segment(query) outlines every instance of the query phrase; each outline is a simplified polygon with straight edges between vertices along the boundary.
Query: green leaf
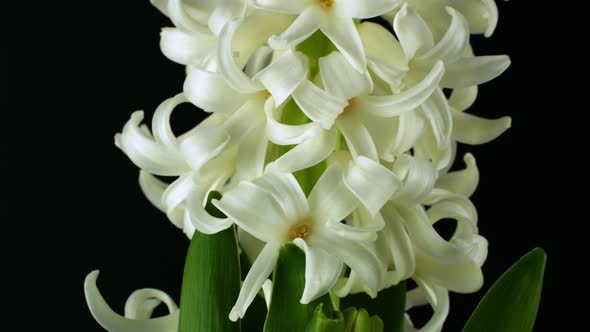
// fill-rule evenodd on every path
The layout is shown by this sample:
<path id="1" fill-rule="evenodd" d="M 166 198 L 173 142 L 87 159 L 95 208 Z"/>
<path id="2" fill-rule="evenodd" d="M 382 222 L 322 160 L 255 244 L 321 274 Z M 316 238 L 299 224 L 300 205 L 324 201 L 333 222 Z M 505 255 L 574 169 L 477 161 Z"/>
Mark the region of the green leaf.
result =
<path id="1" fill-rule="evenodd" d="M 300 299 L 302 295 L 305 283 L 305 254 L 298 247 L 290 243 L 281 247 L 278 260 L 273 273 L 273 287 L 269 311 L 264 328 L 264 332 L 306 332 L 308 323 L 312 320 L 315 314 L 315 310 L 318 305 L 323 304 L 322 310 L 326 317 L 332 318 L 334 314 L 334 308 L 328 293 L 308 304 L 301 304 Z"/>
<path id="2" fill-rule="evenodd" d="M 486 331 L 498 331 L 527 332 L 532 331 L 536 317 L 540 300 L 546 259 L 545 251 L 540 248 L 536 248 L 518 261 L 498 279 L 486 294 L 476 308 L 463 330 L 465 332 Z"/>
<path id="3" fill-rule="evenodd" d="M 382 320 L 384 331 L 403 331 L 405 307 L 406 287 L 406 282 L 402 280 L 399 284 L 380 291 L 375 299 L 373 299 L 365 293 L 352 294 L 341 299 L 340 306 L 342 308 L 352 307 L 363 308 L 370 314 L 379 316 Z"/>
<path id="4" fill-rule="evenodd" d="M 240 288 L 240 269 L 236 235 L 233 227 L 216 234 L 208 235 L 195 231 L 191 241 L 186 259 L 183 278 L 180 305 L 179 332 L 229 332 L 240 331 L 240 322 L 230 322 L 228 315 L 238 295 Z M 220 217 L 224 217 L 221 212 L 213 210 L 210 201 L 212 197 L 219 198 L 220 194 L 211 193 L 208 201 L 207 210 L 210 214 Z"/>
<path id="5" fill-rule="evenodd" d="M 330 318 L 325 315 L 323 308 L 323 303 L 320 303 L 315 309 L 313 317 L 307 326 L 307 332 L 340 332 L 344 331 L 345 327 L 344 317 L 342 313 L 338 312 L 334 312 L 335 318 Z"/>

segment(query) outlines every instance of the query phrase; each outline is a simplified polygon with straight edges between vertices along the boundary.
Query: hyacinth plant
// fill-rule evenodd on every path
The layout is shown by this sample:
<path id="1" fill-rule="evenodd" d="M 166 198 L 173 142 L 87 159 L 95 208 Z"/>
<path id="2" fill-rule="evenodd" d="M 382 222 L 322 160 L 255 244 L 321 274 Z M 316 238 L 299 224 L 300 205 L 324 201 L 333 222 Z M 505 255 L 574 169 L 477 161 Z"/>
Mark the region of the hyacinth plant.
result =
<path id="1" fill-rule="evenodd" d="M 97 270 L 88 275 L 85 282 L 86 300 L 95 319 L 108 331 L 240 331 L 257 326 L 265 331 L 440 331 L 449 312 L 449 292 L 472 293 L 483 287 L 482 265 L 487 258 L 488 242 L 478 231 L 476 210 L 469 198 L 478 185 L 479 175 L 474 155 L 463 155 L 464 168 L 450 172 L 456 158 L 457 144 L 477 145 L 495 139 L 511 126 L 511 118 L 484 119 L 467 112 L 476 100 L 478 86 L 497 77 L 511 65 L 508 55 L 475 56 L 469 42 L 471 33 L 491 36 L 499 18 L 494 0 L 152 0 L 153 5 L 171 20 L 174 26 L 162 30 L 160 47 L 166 57 L 186 67 L 185 90 L 163 102 L 154 113 L 150 131 L 141 111 L 134 112 L 114 142 L 140 169 L 139 182 L 144 195 L 192 240 L 186 260 L 180 307 L 163 291 L 142 288 L 129 296 L 123 316 L 112 311 L 96 288 Z M 492 324 L 500 330 L 522 331 L 531 330 L 538 304 L 544 263 L 543 250 L 535 250 L 516 264 L 492 287 L 466 326 L 466 330 L 481 331 Z M 181 103 L 191 103 L 210 115 L 195 127 L 178 137 L 171 131 L 171 113 Z M 424 305 L 432 307 L 432 317 L 417 328 L 407 310 Z M 440 235 L 433 225 L 444 219 L 456 220 L 456 230 L 448 240 Z M 163 302 L 170 310 L 167 316 L 151 318 L 153 310 Z M 159 176 L 176 178 L 169 184 Z M 249 315 L 249 309 L 260 312 L 264 315 Z M 260 322 L 246 325 L 247 318 Z"/>

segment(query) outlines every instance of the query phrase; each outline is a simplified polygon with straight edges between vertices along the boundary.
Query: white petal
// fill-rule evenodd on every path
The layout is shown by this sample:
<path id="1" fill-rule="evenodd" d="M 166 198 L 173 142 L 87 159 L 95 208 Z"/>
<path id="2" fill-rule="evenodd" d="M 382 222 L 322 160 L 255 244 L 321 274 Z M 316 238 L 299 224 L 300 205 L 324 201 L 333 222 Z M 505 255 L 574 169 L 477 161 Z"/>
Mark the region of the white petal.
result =
<path id="1" fill-rule="evenodd" d="M 413 59 L 416 54 L 421 51 L 431 49 L 434 44 L 434 38 L 429 28 L 422 18 L 417 14 L 415 10 L 405 3 L 394 19 L 393 24 L 395 33 L 398 38 L 408 60 Z"/>
<path id="2" fill-rule="evenodd" d="M 363 73 L 367 71 L 367 61 L 362 42 L 353 20 L 349 18 L 332 18 L 328 23 L 320 28 L 323 33 L 327 36 L 341 53 L 358 72 Z"/>
<path id="3" fill-rule="evenodd" d="M 370 212 L 372 216 L 376 215 L 384 204 L 388 201 L 394 192 L 398 189 L 401 184 L 399 179 L 390 171 L 378 162 L 362 156 L 351 161 L 344 176 L 344 182 L 346 186 L 362 203 Z"/>
<path id="4" fill-rule="evenodd" d="M 348 277 L 344 278 L 340 278 L 337 282 L 332 291 L 337 297 L 342 298 L 355 293 L 361 292 L 363 284 L 362 281 L 354 271 L 351 271 Z M 377 296 L 373 294 L 372 296 Z"/>
<path id="5" fill-rule="evenodd" d="M 468 23 L 462 15 L 451 7 L 447 7 L 446 10 L 452 17 L 451 23 L 442 39 L 431 49 L 417 57 L 416 61 L 432 62 L 442 60 L 446 64 L 455 62 L 463 53 L 469 42 L 469 30 Z"/>
<path id="6" fill-rule="evenodd" d="M 133 113 L 130 119 L 125 125 L 121 134 L 115 135 L 115 144 L 139 167 L 149 173 L 164 176 L 176 176 L 188 170 L 188 166 L 176 150 L 171 150 L 162 144 L 156 141 L 142 130 L 139 125 L 143 119 L 143 111 L 138 111 Z"/>
<path id="7" fill-rule="evenodd" d="M 253 263 L 260 253 L 264 247 L 266 243 L 258 239 L 250 234 L 239 227 L 237 227 L 237 234 L 239 245 L 240 247 L 247 256 L 250 263 Z"/>
<path id="8" fill-rule="evenodd" d="M 244 71 L 248 77 L 254 77 L 258 73 L 262 71 L 263 69 L 269 65 L 272 59 L 274 51 L 270 47 L 266 46 L 261 46 L 254 52 L 246 65 Z"/>
<path id="9" fill-rule="evenodd" d="M 250 100 L 245 103 L 224 122 L 220 128 L 224 129 L 229 135 L 231 139 L 227 146 L 234 146 L 240 143 L 247 134 L 252 130 L 259 128 L 263 124 L 265 119 L 264 110 L 264 105 L 262 100 L 257 98 Z"/>
<path id="10" fill-rule="evenodd" d="M 208 30 L 206 24 L 208 18 L 215 5 L 215 3 L 208 1 L 199 3 L 201 8 L 197 7 L 193 4 L 188 4 L 182 0 L 169 0 L 167 1 L 155 0 L 150 1 L 161 11 L 171 19 L 175 26 L 185 31 L 192 33 L 203 33 Z M 206 5 L 204 9 L 202 5 Z"/>
<path id="11" fill-rule="evenodd" d="M 316 135 L 304 141 L 271 163 L 267 164 L 265 172 L 274 171 L 280 171 L 290 173 L 313 166 L 323 161 L 330 156 L 335 149 L 338 137 L 336 130 L 321 130 L 318 135 Z"/>
<path id="12" fill-rule="evenodd" d="M 314 245 L 322 248 L 342 261 L 354 271 L 365 282 L 367 287 L 375 293 L 382 289 L 384 278 L 385 268 L 377 257 L 372 249 L 362 242 L 343 239 L 333 236 L 325 235 L 318 239 L 314 239 Z"/>
<path id="13" fill-rule="evenodd" d="M 346 100 L 332 95 L 321 89 L 311 82 L 305 79 L 297 88 L 293 93 L 294 100 L 304 113 L 313 121 L 321 125 L 325 129 L 330 129 L 332 126 L 335 120 L 347 104 Z"/>
<path id="14" fill-rule="evenodd" d="M 338 222 L 342 220 L 351 213 L 359 202 L 352 192 L 350 192 L 344 184 L 342 170 L 338 164 L 332 164 L 326 169 L 313 188 L 308 198 L 309 205 L 313 215 L 317 223 L 323 224 L 330 221 L 334 222 Z"/>
<path id="15" fill-rule="evenodd" d="M 275 242 L 268 242 L 256 260 L 251 267 L 243 283 L 237 300 L 229 315 L 230 320 L 235 321 L 238 319 L 243 317 L 247 309 L 254 299 L 271 273 L 278 259 L 280 244 Z"/>
<path id="16" fill-rule="evenodd" d="M 431 280 L 442 287 L 458 293 L 471 293 L 480 289 L 483 284 L 483 277 L 481 269 L 475 261 L 455 264 L 442 262 L 434 257 L 427 255 L 423 255 L 419 249 L 416 256 L 417 262 L 416 274 L 426 276 Z"/>
<path id="17" fill-rule="evenodd" d="M 475 159 L 470 153 L 464 155 L 464 160 L 466 167 L 464 170 L 456 171 L 445 174 L 439 177 L 436 183 L 436 187 L 469 197 L 473 194 L 477 187 L 479 180 L 479 173 Z"/>
<path id="18" fill-rule="evenodd" d="M 431 282 L 427 282 L 418 276 L 413 278 L 418 286 L 418 288 L 409 291 L 407 297 L 412 298 L 412 295 L 418 293 L 424 298 L 424 302 L 428 302 L 432 307 L 433 313 L 428 322 L 416 331 L 425 332 L 439 332 L 443 327 L 443 325 L 448 315 L 450 304 L 448 290 L 445 289 Z"/>
<path id="19" fill-rule="evenodd" d="M 111 309 L 102 296 L 96 286 L 96 282 L 99 272 L 93 271 L 87 275 L 84 284 L 84 291 L 87 303 L 92 314 L 95 319 L 102 327 L 111 332 L 176 332 L 178 329 L 178 317 L 179 311 L 177 310 L 165 316 L 151 319 L 138 320 L 126 318 L 116 313 Z"/>
<path id="20" fill-rule="evenodd" d="M 452 5 L 464 15 L 469 22 L 471 33 L 484 33 L 485 37 L 490 37 L 493 33 L 496 27 L 498 20 L 498 10 L 494 0 L 481 0 L 477 1 L 457 1 Z"/>
<path id="21" fill-rule="evenodd" d="M 354 116 L 343 116 L 338 118 L 337 124 L 336 124 L 346 141 L 348 148 L 355 159 L 362 156 L 375 160 L 378 160 L 378 156 L 376 148 L 371 136 L 368 130 L 358 118 Z"/>
<path id="22" fill-rule="evenodd" d="M 344 222 L 332 220 L 327 222 L 325 226 L 328 233 L 340 236 L 345 239 L 367 242 L 374 242 L 377 238 L 377 233 L 385 226 L 383 219 L 379 213 L 372 215 L 364 206 L 360 206 L 351 213 Z"/>
<path id="23" fill-rule="evenodd" d="M 219 0 L 214 2 L 216 2 L 216 6 L 210 17 L 209 16 L 208 25 L 209 29 L 216 35 L 218 35 L 222 29 L 225 24 L 233 19 L 238 18 L 244 16 L 247 6 L 248 1 L 240 0 Z"/>
<path id="24" fill-rule="evenodd" d="M 264 283 L 262 287 L 263 295 L 266 303 L 267 311 L 270 307 L 270 305 L 272 297 L 272 287 L 273 289 L 272 281 L 269 279 L 267 279 Z"/>
<path id="25" fill-rule="evenodd" d="M 342 238 L 347 240 L 354 241 L 369 242 L 373 242 L 377 239 L 377 235 L 378 227 L 365 228 L 361 228 L 346 224 L 340 221 L 328 221 L 325 225 L 325 232 L 333 235 L 337 235 Z M 383 224 L 380 224 L 381 228 L 383 227 Z M 381 219 L 378 220 L 382 221 Z"/>
<path id="26" fill-rule="evenodd" d="M 329 292 L 336 282 L 342 271 L 343 265 L 341 261 L 320 247 L 315 246 L 311 238 L 309 247 L 305 240 L 298 238 L 293 241 L 299 248 L 305 251 L 305 285 L 300 302 L 303 304 L 307 304 L 321 296 Z"/>
<path id="27" fill-rule="evenodd" d="M 393 195 L 392 200 L 417 203 L 422 201 L 432 191 L 436 178 L 436 171 L 432 164 L 427 160 L 412 157 L 405 154 L 396 159 L 392 167 L 392 171 L 402 180 L 403 184 L 402 188 Z"/>
<path id="28" fill-rule="evenodd" d="M 253 78 L 255 80 L 260 80 L 266 89 L 271 93 L 276 105 L 281 105 L 293 92 L 307 76 L 308 72 L 308 62 L 306 57 L 300 52 L 295 52 L 288 50 L 276 59 L 267 67 Z"/>
<path id="29" fill-rule="evenodd" d="M 369 59 L 377 59 L 381 62 L 391 67 L 396 68 L 399 70 L 408 70 L 408 60 L 400 44 L 390 31 L 378 24 L 371 22 L 363 22 L 358 27 L 358 31 L 362 41 L 366 54 Z"/>
<path id="30" fill-rule="evenodd" d="M 168 186 L 168 184 L 158 179 L 152 175 L 144 171 L 140 171 L 139 180 L 140 187 L 142 191 L 146 197 L 155 207 L 164 212 L 165 212 L 165 206 L 162 201 L 162 196 L 164 192 Z"/>
<path id="31" fill-rule="evenodd" d="M 430 160 L 437 170 L 445 173 L 451 165 L 453 160 L 456 147 L 456 142 L 452 142 L 446 146 L 441 147 L 437 143 L 432 131 L 425 131 L 414 147 L 414 156 L 421 159 Z"/>
<path id="32" fill-rule="evenodd" d="M 347 17 L 362 19 L 372 18 L 386 13 L 392 10 L 401 4 L 402 0 L 373 0 L 369 1 L 347 0 L 338 0 L 334 2 L 332 10 L 334 10 L 339 15 Z"/>
<path id="33" fill-rule="evenodd" d="M 259 91 L 262 89 L 261 85 L 254 82 L 243 72 L 234 59 L 234 54 L 232 46 L 234 35 L 236 31 L 244 21 L 243 19 L 234 19 L 226 24 L 220 33 L 217 53 L 218 57 L 217 59 L 220 72 L 232 88 L 241 93 L 254 93 Z M 242 58 L 246 55 L 239 54 Z"/>
<path id="34" fill-rule="evenodd" d="M 367 96 L 357 98 L 360 106 L 368 112 L 377 116 L 388 117 L 397 116 L 403 113 L 411 111 L 422 104 L 434 91 L 437 87 L 444 73 L 444 66 L 441 62 L 437 62 L 422 81 L 406 91 L 396 94 L 388 96 Z"/>
<path id="35" fill-rule="evenodd" d="M 185 201 L 194 189 L 194 185 L 191 174 L 187 173 L 179 178 L 168 186 L 162 197 L 162 201 L 165 206 L 167 215 L 171 222 L 177 227 L 182 229 L 184 220 L 184 213 Z"/>
<path id="36" fill-rule="evenodd" d="M 403 223 L 403 219 L 391 204 L 387 204 L 381 211 L 385 224 L 384 230 L 378 234 L 383 237 L 383 241 L 386 246 L 394 268 L 392 272 L 389 276 L 392 284 L 396 284 L 408 278 L 414 274 L 416 262 L 412 242 L 407 232 Z"/>
<path id="37" fill-rule="evenodd" d="M 430 220 L 421 206 L 417 205 L 413 207 L 399 206 L 398 204 L 397 210 L 402 217 L 407 230 L 416 248 L 420 253 L 421 260 L 436 262 L 436 266 L 441 268 L 445 265 L 459 266 L 471 264 L 473 256 L 479 248 L 477 243 L 465 243 L 460 245 L 448 242 L 443 239 L 432 226 Z M 429 267 L 425 266 L 421 269 L 426 269 Z"/>
<path id="38" fill-rule="evenodd" d="M 393 162 L 396 157 L 406 152 L 412 148 L 422 134 L 426 126 L 423 117 L 417 112 L 407 112 L 396 117 L 388 118 L 369 116 L 365 116 L 365 123 L 370 132 L 377 149 L 380 158 L 389 162 Z"/>
<path id="39" fill-rule="evenodd" d="M 233 45 L 234 55 L 240 68 L 242 68 L 259 47 L 266 45 L 269 38 L 274 35 L 282 32 L 289 27 L 294 20 L 294 16 L 272 12 L 256 10 L 246 16 L 244 21 L 236 32 L 233 41 Z"/>
<path id="40" fill-rule="evenodd" d="M 213 204 L 240 227 L 257 238 L 267 242 L 275 240 L 283 240 L 283 236 L 287 233 L 288 227 L 291 222 L 284 213 L 281 206 L 270 193 L 249 182 L 241 182 L 237 187 L 225 193 L 220 201 L 212 200 Z"/>
<path id="41" fill-rule="evenodd" d="M 303 0 L 292 0 L 288 1 L 280 0 L 255 0 L 254 3 L 256 7 L 260 7 L 272 11 L 277 11 L 282 13 L 293 14 L 298 14 L 305 10 L 309 5 L 309 1 Z"/>
<path id="42" fill-rule="evenodd" d="M 373 215 L 365 206 L 361 205 L 352 213 L 352 218 L 347 219 L 347 224 L 351 225 L 356 229 L 361 230 L 375 232 L 382 230 L 385 225 L 385 223 L 380 213 L 379 212 Z"/>
<path id="43" fill-rule="evenodd" d="M 402 86 L 404 77 L 407 73 L 407 69 L 400 69 L 396 67 L 393 67 L 374 58 L 368 58 L 368 66 L 371 70 L 377 77 L 385 82 L 389 85 L 389 90 L 393 90 L 395 92 L 399 92 L 401 86 Z M 374 89 L 374 92 L 377 92 L 377 89 Z M 380 94 L 374 93 L 378 95 Z"/>
<path id="44" fill-rule="evenodd" d="M 232 112 L 239 108 L 251 95 L 241 94 L 228 85 L 223 77 L 218 73 L 212 72 L 193 66 L 189 66 L 187 70 L 187 76 L 184 85 L 184 93 L 190 102 L 207 112 L 223 112 L 227 113 Z M 230 98 L 226 97 L 229 95 L 233 96 Z"/>
<path id="45" fill-rule="evenodd" d="M 472 106 L 476 99 L 478 94 L 478 86 L 471 86 L 471 87 L 460 89 L 454 89 L 448 101 L 449 105 L 454 109 L 460 112 L 462 112 Z"/>
<path id="46" fill-rule="evenodd" d="M 126 302 L 124 311 L 127 318 L 144 320 L 150 318 L 154 309 L 163 302 L 166 305 L 170 313 L 177 311 L 178 307 L 171 297 L 163 291 L 151 288 L 135 290 L 128 298 Z"/>
<path id="47" fill-rule="evenodd" d="M 426 213 L 432 224 L 444 219 L 449 219 L 456 220 L 457 224 L 457 228 L 449 242 L 456 243 L 466 241 L 472 241 L 477 234 L 477 212 L 475 207 L 471 201 L 464 196 L 455 194 L 445 199 L 433 204 Z"/>
<path id="48" fill-rule="evenodd" d="M 320 9 L 315 6 L 307 6 L 288 28 L 278 36 L 271 36 L 268 41 L 268 43 L 274 50 L 282 50 L 290 48 L 300 43 L 320 28 L 325 20 L 324 14 Z"/>
<path id="49" fill-rule="evenodd" d="M 294 176 L 290 173 L 269 173 L 253 181 L 253 184 L 259 187 L 273 196 L 276 201 L 281 206 L 282 210 L 289 220 L 296 222 L 307 216 L 309 209 L 306 197 Z"/>
<path id="50" fill-rule="evenodd" d="M 161 33 L 160 46 L 163 54 L 172 61 L 185 65 L 195 64 L 199 65 L 203 63 L 207 60 L 215 56 L 216 48 L 216 41 L 213 35 L 208 35 L 188 34 L 178 29 L 172 28 L 163 28 Z"/>
<path id="51" fill-rule="evenodd" d="M 230 227 L 234 223 L 228 218 L 218 218 L 211 215 L 205 210 L 206 201 L 210 191 L 216 189 L 213 187 L 209 188 L 205 183 L 195 185 L 195 188 L 187 200 L 187 211 L 185 223 L 189 223 L 198 231 L 205 234 L 215 234 Z"/>
<path id="52" fill-rule="evenodd" d="M 503 73 L 510 65 L 510 60 L 508 56 L 504 55 L 488 56 L 467 57 L 447 66 L 445 75 L 441 81 L 441 86 L 449 88 L 464 88 L 478 85 L 490 81 Z"/>
<path id="53" fill-rule="evenodd" d="M 174 108 L 180 104 L 187 102 L 187 100 L 183 94 L 179 94 L 174 97 L 165 101 L 158 106 L 152 118 L 152 128 L 154 139 L 171 150 L 177 149 L 178 142 L 170 126 L 170 118 Z"/>
<path id="54" fill-rule="evenodd" d="M 302 125 L 286 125 L 279 122 L 281 116 L 282 110 L 276 107 L 273 100 L 269 99 L 265 104 L 265 112 L 267 117 L 266 128 L 266 134 L 269 140 L 274 143 L 280 145 L 289 145 L 298 144 L 310 138 L 321 134 L 321 130 L 318 124 L 314 122 L 307 123 Z"/>
<path id="55" fill-rule="evenodd" d="M 361 95 L 369 94 L 373 89 L 371 77 L 368 72 L 360 73 L 354 69 L 341 53 L 337 52 L 332 53 L 319 59 L 320 72 L 324 88 L 331 94 L 342 98 L 348 100 Z"/>
<path id="56" fill-rule="evenodd" d="M 430 127 L 438 145 L 441 149 L 447 146 L 450 142 L 453 122 L 452 121 L 451 112 L 446 98 L 439 87 L 422 105 L 423 112 L 430 125 Z"/>
<path id="57" fill-rule="evenodd" d="M 467 113 L 451 110 L 454 126 L 452 136 L 454 139 L 462 143 L 474 145 L 483 144 L 495 139 L 511 127 L 511 117 L 504 117 L 497 119 L 484 119 Z"/>
<path id="58" fill-rule="evenodd" d="M 240 181 L 244 180 L 249 181 L 263 175 L 264 166 L 268 143 L 268 140 L 261 124 L 260 126 L 251 130 L 242 140 L 238 149 L 235 164 L 236 162 L 236 170 L 234 176 L 236 181 Z"/>
<path id="59" fill-rule="evenodd" d="M 186 160 L 193 170 L 198 170 L 201 166 L 221 153 L 228 143 L 230 139 L 229 133 L 219 128 L 213 128 L 205 126 L 202 126 L 187 136 L 183 137 L 179 145 L 185 160 Z"/>

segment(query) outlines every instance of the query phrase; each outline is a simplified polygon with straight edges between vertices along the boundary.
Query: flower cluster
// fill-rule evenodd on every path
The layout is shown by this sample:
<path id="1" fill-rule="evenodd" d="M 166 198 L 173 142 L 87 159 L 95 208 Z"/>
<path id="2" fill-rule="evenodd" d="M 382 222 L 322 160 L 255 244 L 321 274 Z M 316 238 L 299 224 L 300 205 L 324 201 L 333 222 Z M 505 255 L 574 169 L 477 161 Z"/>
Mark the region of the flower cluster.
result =
<path id="1" fill-rule="evenodd" d="M 151 131 L 142 123 L 143 112 L 134 112 L 114 142 L 141 170 L 139 180 L 143 192 L 154 205 L 167 214 L 171 222 L 191 237 L 195 230 L 209 235 L 236 225 L 240 246 L 252 263 L 229 319 L 240 319 L 271 273 L 282 245 L 291 241 L 306 254 L 305 289 L 300 302 L 307 303 L 330 291 L 341 297 L 362 291 L 374 297 L 381 290 L 411 278 L 418 286 L 408 291 L 406 308 L 429 304 L 435 312 L 423 331 L 440 331 L 449 309 L 448 291 L 466 293 L 478 290 L 482 284 L 481 267 L 487 256 L 487 240 L 478 234 L 476 211 L 469 198 L 477 186 L 479 175 L 473 155 L 464 155 L 465 169 L 450 172 L 458 143 L 479 144 L 490 141 L 510 127 L 510 117 L 488 120 L 465 112 L 476 100 L 478 86 L 500 75 L 511 64 L 507 56 L 475 56 L 469 44 L 470 34 L 492 35 L 497 22 L 497 8 L 492 0 L 163 0 L 152 0 L 153 4 L 172 21 L 174 27 L 162 29 L 160 48 L 167 58 L 187 67 L 183 92 L 163 102 L 153 115 Z M 171 130 L 170 119 L 173 111 L 180 103 L 191 103 L 211 115 L 187 133 L 177 136 Z M 174 322 L 178 310 L 166 294 L 143 290 L 139 300 L 130 298 L 130 313 L 149 317 L 154 304 L 166 302 L 172 314 L 166 318 Z M 96 272 L 87 278 L 86 294 L 93 313 L 99 322 L 125 320 L 111 312 L 95 287 Z M 433 225 L 444 219 L 455 219 L 457 228 L 449 240 L 439 235 Z M 228 218 L 215 218 L 204 209 L 210 192 L 221 192 L 222 198 L 212 202 Z M 168 184 L 155 176 L 177 177 Z M 408 315 L 406 329 L 415 330 Z"/>

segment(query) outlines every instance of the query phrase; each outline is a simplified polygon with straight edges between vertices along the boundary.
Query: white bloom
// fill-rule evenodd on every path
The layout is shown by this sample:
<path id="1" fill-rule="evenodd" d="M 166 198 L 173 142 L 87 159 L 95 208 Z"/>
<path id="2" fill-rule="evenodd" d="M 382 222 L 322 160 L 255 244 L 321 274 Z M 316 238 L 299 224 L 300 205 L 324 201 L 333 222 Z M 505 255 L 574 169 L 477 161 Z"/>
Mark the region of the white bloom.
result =
<path id="1" fill-rule="evenodd" d="M 166 294 L 160 290 L 147 288 L 138 290 L 131 294 L 127 300 L 125 306 L 125 313 L 123 317 L 112 310 L 101 295 L 96 285 L 99 272 L 93 271 L 87 275 L 84 284 L 84 292 L 88 306 L 95 320 L 105 329 L 110 332 L 129 332 L 133 331 L 150 332 L 174 332 L 178 331 L 179 309 L 172 299 Z M 156 318 L 150 318 L 154 309 L 163 302 L 167 306 L 169 313 L 168 315 Z"/>
<path id="2" fill-rule="evenodd" d="M 236 182 L 253 179 L 261 175 L 265 157 L 267 140 L 264 136 L 262 128 L 264 117 L 256 115 L 262 106 L 255 101 L 248 102 L 228 117 L 218 114 L 211 116 L 190 131 L 178 137 L 173 134 L 170 125 L 170 116 L 176 106 L 187 101 L 182 94 L 163 102 L 155 112 L 152 123 L 153 136 L 145 126 L 139 126 L 143 117 L 142 111 L 134 113 L 122 132 L 115 137 L 116 145 L 123 150 L 134 163 L 144 171 L 140 176 L 140 183 L 143 191 L 154 205 L 167 213 L 170 220 L 190 237 L 196 228 L 205 233 L 213 233 L 232 225 L 227 221 L 212 217 L 203 209 L 208 193 L 213 190 L 223 191 L 225 182 L 231 178 Z M 178 176 L 177 180 L 168 185 L 149 175 Z"/>
<path id="3" fill-rule="evenodd" d="M 445 10 L 446 7 L 451 7 L 456 9 L 464 15 L 468 22 L 471 33 L 478 34 L 483 34 L 487 37 L 491 36 L 495 29 L 498 21 L 498 10 L 494 0 L 408 0 L 407 3 L 417 10 L 419 14 L 423 17 L 436 36 L 440 37 L 444 34 L 449 23 L 449 18 Z M 389 19 L 393 18 L 397 12 L 393 11 L 385 16 Z"/>
<path id="4" fill-rule="evenodd" d="M 303 137 L 299 140 L 293 141 L 286 141 L 283 137 L 291 131 L 302 131 L 308 124 L 297 126 L 284 125 L 279 123 L 280 113 L 274 109 L 267 109 L 267 120 L 272 134 L 268 137 L 273 143 L 281 145 L 299 143 L 301 144 L 279 158 L 267 167 L 287 172 L 291 172 L 311 166 L 329 156 L 336 147 L 338 133 L 342 134 L 346 141 L 347 146 L 354 158 L 362 156 L 378 161 L 379 157 L 375 142 L 387 141 L 391 134 L 388 130 L 370 130 L 371 123 L 378 123 L 383 119 L 392 118 L 413 110 L 426 100 L 436 88 L 439 81 L 443 74 L 443 67 L 441 63 L 435 65 L 425 78 L 413 87 L 403 92 L 385 96 L 369 96 L 373 88 L 373 82 L 368 74 L 355 71 L 340 52 L 334 52 L 329 55 L 319 59 L 320 74 L 322 84 L 328 93 L 342 100 L 346 100 L 348 104 L 338 115 L 335 120 L 333 129 L 325 130 L 312 138 Z M 321 103 L 320 99 L 315 103 Z"/>
<path id="5" fill-rule="evenodd" d="M 420 331 L 439 331 L 448 312 L 448 291 L 463 292 L 473 292 L 481 287 L 482 281 L 481 267 L 487 255 L 487 241 L 477 234 L 477 218 L 474 207 L 467 198 L 475 190 L 479 177 L 474 158 L 469 154 L 465 156 L 467 167 L 463 170 L 443 174 L 438 177 L 434 167 L 429 161 L 403 155 L 392 164 L 392 171 L 399 177 L 400 186 L 391 197 L 389 202 L 380 211 L 385 227 L 378 233 L 378 238 L 374 245 L 374 249 L 387 268 L 385 288 L 410 278 L 414 279 L 419 287 L 408 292 L 407 301 L 407 309 L 419 305 L 430 304 L 433 308 L 434 314 L 429 321 Z M 355 273 L 351 273 L 347 278 L 342 278 L 334 289 L 336 294 L 341 297 L 363 291 L 371 295 L 371 291 Z M 457 221 L 457 228 L 454 234 L 448 241 L 443 239 L 432 226 L 441 219 L 453 219 Z M 407 331 L 414 331 L 408 317 Z"/>
<path id="6" fill-rule="evenodd" d="M 276 49 L 284 49 L 292 47 L 303 41 L 319 29 L 329 38 L 355 69 L 361 72 L 366 72 L 366 63 L 364 51 L 353 19 L 363 19 L 377 16 L 386 13 L 398 5 L 399 1 L 393 0 L 366 0 L 362 1 L 352 0 L 295 0 L 291 1 L 273 0 L 255 0 L 255 5 L 261 8 L 282 13 L 298 15 L 292 25 L 278 36 L 273 36 L 269 41 L 270 46 Z"/>
<path id="7" fill-rule="evenodd" d="M 340 275 L 343 262 L 357 273 L 370 289 L 377 290 L 382 288 L 384 269 L 372 250 L 368 246 L 366 241 L 373 239 L 375 230 L 357 228 L 341 223 L 359 204 L 374 205 L 359 200 L 354 192 L 345 185 L 342 172 L 338 164 L 333 164 L 324 172 L 307 199 L 293 175 L 285 173 L 270 173 L 251 182 L 242 182 L 234 189 L 225 193 L 221 201 L 214 201 L 215 205 L 243 230 L 266 243 L 253 264 L 244 282 L 238 299 L 230 314 L 230 319 L 235 320 L 241 317 L 270 274 L 277 259 L 280 246 L 291 241 L 304 250 L 306 255 L 305 288 L 301 299 L 301 303 L 307 303 L 329 291 Z M 375 201 L 380 201 L 380 197 L 374 197 Z M 366 200 L 372 196 L 363 195 Z M 362 172 L 352 170 L 353 174 Z"/>
<path id="8" fill-rule="evenodd" d="M 237 0 L 207 1 L 151 0 L 152 4 L 157 7 L 160 11 L 170 18 L 176 28 L 164 28 L 161 34 L 160 47 L 163 53 L 171 60 L 184 65 L 192 64 L 202 66 L 215 59 L 217 50 L 217 36 L 222 27 L 231 19 L 245 15 L 247 8 L 247 1 Z"/>
<path id="9" fill-rule="evenodd" d="M 435 44 L 435 36 L 421 16 L 406 3 L 394 17 L 393 26 L 399 41 L 381 26 L 367 22 L 360 25 L 359 30 L 368 58 L 368 64 L 378 78 L 389 85 L 390 90 L 396 91 L 413 84 L 429 70 L 436 61 L 443 61 L 445 68 L 445 73 L 440 83 L 441 87 L 473 89 L 477 85 L 490 80 L 502 73 L 511 64 L 507 56 L 482 56 L 474 57 L 469 46 L 469 30 L 467 22 L 461 14 L 450 7 L 446 9 L 451 19 L 444 35 Z M 453 109 L 439 87 L 423 105 L 419 114 L 403 114 L 397 119 L 391 119 L 388 123 L 375 123 L 378 131 L 386 126 L 397 127 L 399 135 L 392 135 L 383 140 L 376 141 L 377 148 L 382 158 L 392 161 L 394 157 L 412 148 L 417 156 L 432 160 L 438 169 L 442 170 L 449 167 L 454 157 L 455 145 L 452 141 L 453 135 L 467 141 L 478 133 L 490 139 L 504 131 L 509 125 L 504 119 L 500 122 L 478 121 Z M 461 121 L 455 130 L 455 118 Z M 469 127 L 475 121 L 476 127 Z M 473 138 L 471 142 L 477 142 L 477 138 Z"/>
<path id="10" fill-rule="evenodd" d="M 463 89 L 455 89 L 449 98 L 449 102 L 453 124 L 452 138 L 458 142 L 472 145 L 483 144 L 495 139 L 511 127 L 511 118 L 506 116 L 496 119 L 485 119 L 464 112 L 475 102 L 478 90 L 477 86 Z"/>
<path id="11" fill-rule="evenodd" d="M 204 1 L 184 0 L 150 0 L 150 2 L 172 21 L 176 27 L 187 33 L 204 32 L 207 28 L 216 35 L 220 31 L 224 24 L 233 18 L 243 16 L 248 8 L 248 0 L 208 0 Z"/>

